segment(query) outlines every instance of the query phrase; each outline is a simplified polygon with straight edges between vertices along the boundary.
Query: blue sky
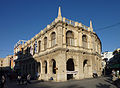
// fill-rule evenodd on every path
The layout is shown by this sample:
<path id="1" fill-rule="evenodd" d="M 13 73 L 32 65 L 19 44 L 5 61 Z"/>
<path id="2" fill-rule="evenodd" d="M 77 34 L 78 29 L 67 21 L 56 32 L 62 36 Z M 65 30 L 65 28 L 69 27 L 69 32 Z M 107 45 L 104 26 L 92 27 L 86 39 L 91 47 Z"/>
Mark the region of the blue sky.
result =
<path id="1" fill-rule="evenodd" d="M 6 55 L 13 54 L 13 51 L 15 43 L 19 40 L 29 40 L 43 29 L 47 26 L 46 25 L 51 23 L 57 16 L 58 7 L 61 6 L 62 14 L 62 16 L 67 18 L 71 20 L 81 22 L 86 25 L 89 26 L 89 21 L 92 20 L 93 24 L 94 31 L 95 31 L 101 40 L 102 44 L 102 52 L 107 51 L 113 51 L 117 48 L 120 48 L 120 0 L 0 0 L 0 57 L 5 57 Z M 112 26 L 108 28 L 106 29 L 105 29 L 107 26 Z M 114 24 L 118 24 L 114 26 L 113 26 Z"/>

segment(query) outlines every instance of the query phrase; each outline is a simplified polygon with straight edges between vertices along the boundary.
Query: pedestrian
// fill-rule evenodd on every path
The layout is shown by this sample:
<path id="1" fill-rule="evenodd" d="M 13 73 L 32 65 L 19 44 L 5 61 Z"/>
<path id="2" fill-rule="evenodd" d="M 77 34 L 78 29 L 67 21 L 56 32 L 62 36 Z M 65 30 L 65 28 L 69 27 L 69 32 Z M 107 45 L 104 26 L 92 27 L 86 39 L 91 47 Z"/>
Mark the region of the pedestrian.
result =
<path id="1" fill-rule="evenodd" d="M 1 88 L 5 88 L 4 87 L 6 80 L 4 75 L 2 75 L 1 80 Z"/>
<path id="2" fill-rule="evenodd" d="M 115 81 L 118 79 L 116 74 L 115 70 L 112 70 L 112 80 Z"/>
<path id="3" fill-rule="evenodd" d="M 22 84 L 24 84 L 25 80 L 25 74 L 23 74 L 21 78 Z"/>
<path id="4" fill-rule="evenodd" d="M 20 84 L 21 80 L 21 76 L 19 74 L 17 78 L 17 83 Z"/>
<path id="5" fill-rule="evenodd" d="M 112 77 L 116 75 L 114 68 L 112 71 Z"/>
<path id="6" fill-rule="evenodd" d="M 119 70 L 117 70 L 116 74 L 119 79 Z"/>
<path id="7" fill-rule="evenodd" d="M 96 70 L 94 70 L 93 73 L 93 77 L 96 78 L 98 77 Z"/>
<path id="8" fill-rule="evenodd" d="M 36 79 L 39 79 L 39 75 L 40 76 L 38 72 L 36 74 Z"/>
<path id="9" fill-rule="evenodd" d="M 31 75 L 29 73 L 27 76 L 27 83 L 31 84 L 30 79 L 31 79 Z"/>

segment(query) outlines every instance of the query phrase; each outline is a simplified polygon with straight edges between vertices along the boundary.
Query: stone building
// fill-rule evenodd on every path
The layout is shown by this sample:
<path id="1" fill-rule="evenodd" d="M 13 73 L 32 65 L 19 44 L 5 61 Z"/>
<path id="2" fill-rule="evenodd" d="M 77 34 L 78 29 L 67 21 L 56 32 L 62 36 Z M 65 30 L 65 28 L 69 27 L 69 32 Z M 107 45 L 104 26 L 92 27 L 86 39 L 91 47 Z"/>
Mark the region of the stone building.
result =
<path id="1" fill-rule="evenodd" d="M 113 57 L 109 60 L 108 65 L 108 67 L 115 70 L 119 70 L 120 72 L 120 48 L 116 49 L 113 53 Z"/>
<path id="2" fill-rule="evenodd" d="M 10 59 L 12 55 L 9 55 L 4 58 L 0 58 L 0 68 L 10 68 Z"/>
<path id="3" fill-rule="evenodd" d="M 107 52 L 103 52 L 101 55 L 102 61 L 102 69 L 104 70 L 105 69 L 107 64 L 109 61 L 109 60 L 113 58 L 113 52 L 111 52 L 105 51 Z"/>
<path id="4" fill-rule="evenodd" d="M 16 65 L 19 69 L 18 70 L 21 74 L 25 74 L 30 73 L 32 77 L 35 77 L 36 73 L 39 73 L 39 81 L 40 79 L 49 80 L 52 76 L 54 81 L 65 81 L 71 79 L 79 79 L 88 78 L 92 77 L 93 71 L 96 70 L 99 76 L 100 74 L 101 76 L 101 42 L 96 33 L 94 32 L 93 31 L 92 25 L 92 21 L 90 21 L 90 27 L 88 27 L 84 25 L 81 23 L 75 22 L 71 20 L 66 19 L 66 18 L 61 16 L 61 10 L 59 6 L 58 16 L 52 23 L 45 28 L 43 30 L 30 40 L 29 40 L 22 44 L 18 44 L 18 46 L 14 48 L 14 52 L 18 57 L 17 61 L 16 59 L 15 61 Z M 15 52 L 18 47 L 22 47 L 18 50 L 20 51 Z"/>

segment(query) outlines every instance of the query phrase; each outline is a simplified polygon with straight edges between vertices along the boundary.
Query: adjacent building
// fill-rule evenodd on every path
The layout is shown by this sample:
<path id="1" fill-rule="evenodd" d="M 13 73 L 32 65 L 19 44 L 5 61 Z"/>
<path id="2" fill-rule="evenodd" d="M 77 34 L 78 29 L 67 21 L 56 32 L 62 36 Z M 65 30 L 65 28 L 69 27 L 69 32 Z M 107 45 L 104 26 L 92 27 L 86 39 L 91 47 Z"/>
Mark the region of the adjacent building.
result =
<path id="1" fill-rule="evenodd" d="M 101 54 L 102 58 L 102 68 L 104 69 L 106 67 L 106 63 L 113 57 L 113 52 L 109 52 L 107 51 L 105 52 L 104 52 Z"/>
<path id="2" fill-rule="evenodd" d="M 101 64 L 102 59 L 101 58 L 101 42 L 99 38 L 95 32 L 93 31 L 92 22 L 93 21 L 90 21 L 90 25 L 89 27 L 81 23 L 75 22 L 71 20 L 67 19 L 61 15 L 61 10 L 59 6 L 58 16 L 55 20 L 40 32 L 31 39 L 22 43 L 17 44 L 14 49 L 14 53 L 17 57 L 17 60 L 15 60 L 15 67 L 17 67 L 17 69 L 16 70 L 22 74 L 26 74 L 30 73 L 32 77 L 36 77 L 36 73 L 40 75 L 38 79 L 48 80 L 52 77 L 54 81 L 65 81 L 71 79 L 79 79 L 88 78 L 92 77 L 93 71 L 96 71 L 100 77 L 102 69 L 100 68 L 102 67 Z"/>
<path id="3" fill-rule="evenodd" d="M 10 60 L 12 56 L 13 55 L 9 55 L 4 58 L 0 58 L 0 68 L 6 69 L 10 68 Z"/>
<path id="4" fill-rule="evenodd" d="M 120 48 L 119 48 L 117 49 L 113 52 L 113 56 L 114 55 L 109 61 L 108 67 L 112 69 L 119 70 L 120 70 Z"/>

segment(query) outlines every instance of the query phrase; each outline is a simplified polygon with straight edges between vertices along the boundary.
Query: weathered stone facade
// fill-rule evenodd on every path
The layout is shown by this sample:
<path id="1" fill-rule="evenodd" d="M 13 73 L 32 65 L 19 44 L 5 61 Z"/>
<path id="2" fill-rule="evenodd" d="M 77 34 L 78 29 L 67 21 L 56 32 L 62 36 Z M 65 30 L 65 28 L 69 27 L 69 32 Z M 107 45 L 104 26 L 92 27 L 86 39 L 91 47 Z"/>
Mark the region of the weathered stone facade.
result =
<path id="1" fill-rule="evenodd" d="M 4 67 L 2 68 L 9 67 L 10 67 L 10 59 L 12 56 L 13 55 L 9 55 L 4 58 L 0 58 L 0 66 L 1 68 Z"/>
<path id="2" fill-rule="evenodd" d="M 80 23 L 69 20 L 61 16 L 61 11 L 59 7 L 58 17 L 49 25 L 34 37 L 30 40 L 29 40 L 24 44 L 22 44 L 22 48 L 21 51 L 17 52 L 14 53 L 17 55 L 18 55 L 18 59 L 15 61 L 17 66 L 20 66 L 19 71 L 23 74 L 29 73 L 33 76 L 38 72 L 40 76 L 39 79 L 40 81 L 40 79 L 49 80 L 52 76 L 54 81 L 65 81 L 68 79 L 79 79 L 88 78 L 92 77 L 93 71 L 96 70 L 99 76 L 100 74 L 101 76 L 101 42 L 95 32 L 93 32 L 92 23 L 90 20 L 90 27 L 88 27 Z"/>

